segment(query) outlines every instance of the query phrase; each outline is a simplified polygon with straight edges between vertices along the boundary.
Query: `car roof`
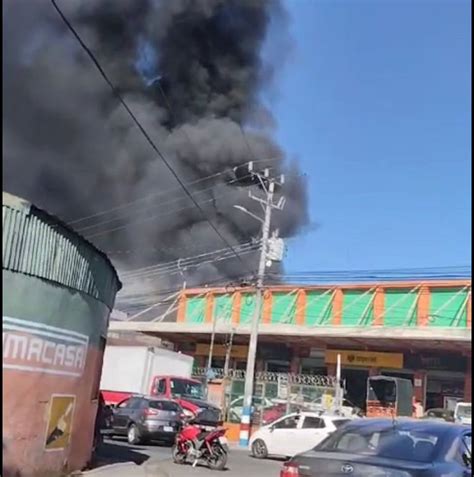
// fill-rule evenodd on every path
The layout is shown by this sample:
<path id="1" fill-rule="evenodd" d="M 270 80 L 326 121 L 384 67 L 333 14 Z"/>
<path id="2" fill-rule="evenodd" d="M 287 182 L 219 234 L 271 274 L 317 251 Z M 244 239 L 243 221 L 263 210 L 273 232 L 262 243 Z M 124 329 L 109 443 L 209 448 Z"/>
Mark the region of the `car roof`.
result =
<path id="1" fill-rule="evenodd" d="M 172 402 L 177 404 L 177 401 L 173 399 L 165 397 L 155 396 L 146 395 L 140 394 L 134 394 L 129 397 L 130 398 L 139 398 L 157 402 Z"/>
<path id="2" fill-rule="evenodd" d="M 351 429 L 364 428 L 373 430 L 375 432 L 389 429 L 395 425 L 397 429 L 409 431 L 421 431 L 437 433 L 453 433 L 458 434 L 470 429 L 468 426 L 441 421 L 429 420 L 422 420 L 411 418 L 402 418 L 393 420 L 388 418 L 365 418 L 363 419 L 351 420 L 344 429 Z"/>
<path id="3" fill-rule="evenodd" d="M 307 411 L 302 411 L 298 413 L 295 413 L 297 412 L 287 414 L 286 416 L 291 416 L 298 415 L 306 417 L 310 417 L 321 418 L 332 420 L 347 420 L 349 419 L 343 416 L 324 414 L 319 413 L 321 412 Z"/>

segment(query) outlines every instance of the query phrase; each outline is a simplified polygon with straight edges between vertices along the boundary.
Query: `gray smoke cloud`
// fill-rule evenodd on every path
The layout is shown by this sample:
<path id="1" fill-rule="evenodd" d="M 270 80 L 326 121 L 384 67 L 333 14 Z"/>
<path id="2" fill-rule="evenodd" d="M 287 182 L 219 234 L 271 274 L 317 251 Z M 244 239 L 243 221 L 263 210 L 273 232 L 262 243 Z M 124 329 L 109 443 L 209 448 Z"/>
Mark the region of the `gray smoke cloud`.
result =
<path id="1" fill-rule="evenodd" d="M 283 237 L 294 236 L 308 221 L 305 179 L 272 137 L 275 120 L 260 98 L 263 90 L 273 86 L 274 70 L 261 55 L 272 22 L 278 21 L 280 36 L 287 21 L 282 5 L 274 0 L 76 0 L 58 3 L 119 89 L 137 117 L 186 183 L 210 219 L 233 247 L 259 235 L 260 224 L 232 208 L 237 203 L 260 215 L 260 207 L 248 198 L 248 190 L 262 194 L 257 185 L 239 183 L 232 169 L 256 158 L 259 168 L 270 167 L 273 174 L 285 172 L 289 175 L 283 191 L 287 201 L 284 211 L 275 213 L 273 224 Z M 3 79 L 4 190 L 22 196 L 71 223 L 73 227 L 110 255 L 121 271 L 182 258 L 226 247 L 186 196 L 137 129 L 47 0 L 8 0 L 4 2 Z M 236 259 L 223 260 L 186 271 L 189 285 L 239 278 L 255 268 L 256 254 L 242 256 L 245 266 Z M 176 274 L 126 280 L 123 295 L 133 306 L 157 299 L 149 293 L 181 282 L 182 276 Z M 244 167 L 239 170 L 240 177 L 246 174 Z M 245 138 L 240 127 L 246 127 Z"/>

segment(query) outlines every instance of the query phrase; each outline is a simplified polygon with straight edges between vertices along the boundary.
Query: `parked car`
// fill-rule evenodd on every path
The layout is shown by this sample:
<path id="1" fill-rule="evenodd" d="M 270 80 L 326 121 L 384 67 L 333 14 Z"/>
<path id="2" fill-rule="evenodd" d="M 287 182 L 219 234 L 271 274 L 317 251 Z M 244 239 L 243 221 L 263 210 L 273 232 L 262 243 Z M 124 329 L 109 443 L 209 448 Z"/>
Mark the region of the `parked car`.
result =
<path id="1" fill-rule="evenodd" d="M 283 417 L 289 413 L 293 413 L 297 412 L 308 411 L 303 404 L 296 403 L 292 402 L 288 403 L 287 401 L 283 400 L 273 400 L 272 403 L 273 403 L 271 407 L 268 407 L 263 410 L 261 424 L 264 425 L 268 425 Z"/>
<path id="2" fill-rule="evenodd" d="M 312 450 L 291 459 L 283 466 L 280 476 L 285 477 L 347 476 L 358 477 L 374 476 L 439 477 L 443 476 L 462 477 L 471 475 L 471 429 L 465 426 L 426 420 L 404 419 L 397 420 L 387 419 L 361 419 L 354 420 L 335 432 Z"/>
<path id="3" fill-rule="evenodd" d="M 130 444 L 137 444 L 144 443 L 151 440 L 158 440 L 173 444 L 177 433 L 180 429 L 182 424 L 183 410 L 176 401 L 159 398 L 140 396 L 132 396 L 119 403 L 116 407 L 113 407 L 113 415 L 109 434 L 113 436 L 126 436 Z"/>
<path id="4" fill-rule="evenodd" d="M 427 419 L 444 421 L 449 422 L 454 422 L 454 411 L 451 411 L 447 409 L 441 408 L 434 408 L 426 411 L 424 417 L 423 415 L 423 419 Z"/>
<path id="5" fill-rule="evenodd" d="M 340 416 L 350 417 L 361 414 L 361 409 L 356 406 L 346 399 L 344 399 L 341 406 L 340 411 Z M 310 411 L 318 412 L 319 411 L 325 411 L 326 409 L 324 405 L 321 397 L 308 403 L 305 403 L 305 407 Z"/>
<path id="6" fill-rule="evenodd" d="M 322 415 L 312 412 L 302 412 L 289 414 L 268 425 L 261 428 L 251 436 L 250 443 L 250 450 L 252 455 L 256 458 L 262 459 L 271 456 L 281 456 L 290 457 L 308 450 L 312 448 L 325 439 L 333 432 L 350 420 L 339 416 L 332 416 Z"/>
<path id="7" fill-rule="evenodd" d="M 238 398 L 231 401 L 229 408 L 229 420 L 232 422 L 240 422 L 242 414 L 243 408 L 243 403 L 244 399 L 242 396 Z M 256 412 L 262 412 L 262 410 L 268 409 L 273 407 L 273 402 L 265 397 L 253 397 L 253 406 L 252 415 Z"/>
<path id="8" fill-rule="evenodd" d="M 457 423 L 472 426 L 472 404 L 465 402 L 459 402 L 456 406 L 454 413 L 454 419 Z"/>

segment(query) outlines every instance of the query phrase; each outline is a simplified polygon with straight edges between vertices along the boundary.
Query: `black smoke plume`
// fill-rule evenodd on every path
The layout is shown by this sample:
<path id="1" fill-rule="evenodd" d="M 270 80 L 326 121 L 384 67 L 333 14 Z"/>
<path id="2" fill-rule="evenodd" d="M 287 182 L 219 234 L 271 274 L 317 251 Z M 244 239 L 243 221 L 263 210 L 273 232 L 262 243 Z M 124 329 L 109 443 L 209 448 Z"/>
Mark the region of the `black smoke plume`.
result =
<path id="1" fill-rule="evenodd" d="M 258 186 L 237 180 L 233 168 L 254 159 L 259 168 L 270 167 L 273 174 L 288 173 L 284 193 L 287 200 L 284 212 L 275 213 L 273 224 L 284 238 L 294 235 L 307 223 L 306 186 L 296 164 L 291 163 L 272 138 L 274 119 L 262 100 L 262 91 L 273 86 L 274 69 L 261 55 L 271 26 L 278 23 L 278 36 L 285 36 L 286 15 L 277 0 L 76 0 L 58 3 L 152 137 L 227 241 L 235 246 L 259 235 L 260 224 L 232 207 L 238 203 L 260 215 L 260 208 L 248 198 L 249 189 L 260 194 Z M 4 189 L 27 199 L 68 221 L 73 227 L 109 254 L 122 271 L 191 256 L 226 247 L 186 196 L 121 107 L 88 58 L 47 0 L 8 0 L 4 2 L 3 74 Z M 235 279 L 255 271 L 256 255 L 252 252 L 243 256 L 244 265 L 236 259 L 222 260 L 185 271 L 188 285 Z M 124 281 L 129 306 L 144 304 L 151 290 L 175 286 L 184 278 L 178 273 Z M 245 177 L 245 166 L 237 171 Z"/>

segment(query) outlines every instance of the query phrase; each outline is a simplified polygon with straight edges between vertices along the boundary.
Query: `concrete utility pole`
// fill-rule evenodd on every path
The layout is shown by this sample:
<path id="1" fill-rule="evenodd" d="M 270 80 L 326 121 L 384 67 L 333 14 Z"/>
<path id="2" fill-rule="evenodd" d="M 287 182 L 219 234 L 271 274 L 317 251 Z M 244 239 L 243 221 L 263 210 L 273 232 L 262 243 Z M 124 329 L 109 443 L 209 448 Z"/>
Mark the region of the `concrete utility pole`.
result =
<path id="1" fill-rule="evenodd" d="M 262 199 L 249 194 L 250 198 L 262 204 L 265 212 L 263 219 L 250 212 L 242 206 L 234 206 L 238 209 L 249 215 L 262 223 L 262 238 L 256 286 L 255 305 L 254 314 L 252 320 L 245 381 L 243 410 L 242 412 L 240 434 L 240 444 L 243 446 L 248 446 L 251 420 L 256 356 L 258 339 L 258 332 L 259 322 L 262 314 L 263 296 L 263 289 L 265 270 L 267 265 L 272 211 L 274 209 L 282 210 L 286 200 L 282 197 L 276 205 L 273 201 L 276 184 L 281 185 L 285 181 L 282 175 L 279 182 L 269 176 L 269 170 L 265 169 L 264 174 L 257 173 L 253 171 L 253 163 L 249 163 L 249 171 L 258 178 L 262 187 L 266 194 L 266 198 Z"/>

